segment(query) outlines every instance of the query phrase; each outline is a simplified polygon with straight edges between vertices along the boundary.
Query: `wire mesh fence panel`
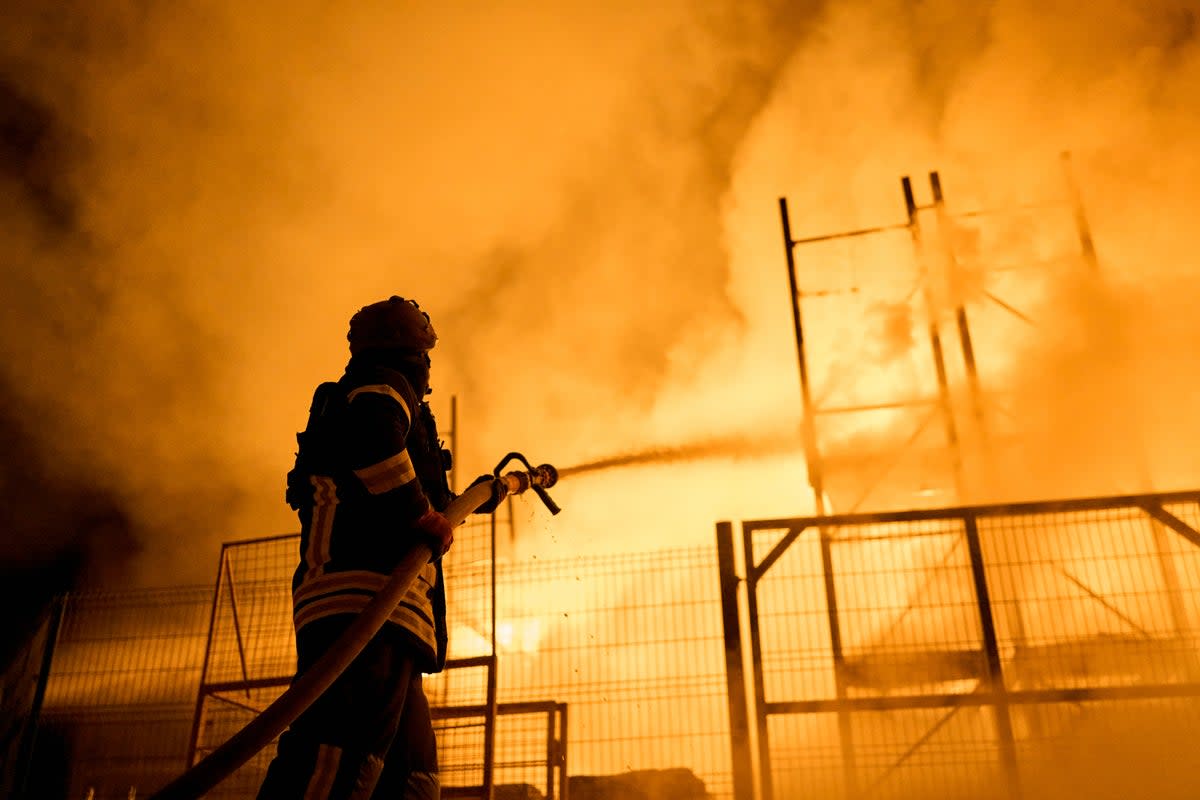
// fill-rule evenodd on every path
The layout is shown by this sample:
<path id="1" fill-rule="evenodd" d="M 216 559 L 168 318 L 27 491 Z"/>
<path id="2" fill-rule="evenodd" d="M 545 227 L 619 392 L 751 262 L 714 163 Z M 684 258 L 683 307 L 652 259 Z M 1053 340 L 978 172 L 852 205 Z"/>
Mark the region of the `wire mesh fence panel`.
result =
<path id="1" fill-rule="evenodd" d="M 1195 581 L 1186 582 L 1175 562 L 1181 558 L 1194 563 L 1195 553 L 1179 551 L 1163 538 L 1159 524 L 1138 508 L 1117 508 L 981 519 L 981 532 L 987 561 L 1006 680 L 1012 689 L 1066 688 L 1188 682 L 1200 679 L 1193 622 L 1200 599 Z"/>
<path id="2" fill-rule="evenodd" d="M 760 664 L 766 680 L 766 698 L 773 699 L 797 697 L 830 698 L 836 694 L 832 655 L 828 647 L 831 638 L 829 612 L 822 570 L 822 556 L 819 540 L 814 536 L 805 536 L 791 544 L 757 586 L 764 597 L 758 606 L 758 623 L 763 644 Z M 780 530 L 760 530 L 753 533 L 755 559 L 761 559 L 782 538 Z"/>
<path id="3" fill-rule="evenodd" d="M 228 545 L 223 548 L 215 592 L 210 639 L 203 683 L 208 684 L 290 677 L 295 670 L 295 639 L 292 621 L 291 579 L 299 557 L 298 536 L 290 535 Z"/>
<path id="4" fill-rule="evenodd" d="M 999 798 L 1006 796 L 1005 779 L 996 757 L 994 708 L 974 706 L 960 706 L 951 708 L 907 709 L 856 712 L 853 717 L 857 790 L 860 795 L 880 798 L 965 797 Z"/>
<path id="5" fill-rule="evenodd" d="M 69 713 L 55 711 L 46 715 L 41 726 L 35 764 L 39 776 L 27 797 L 91 798 L 95 800 L 122 800 L 147 794 L 177 774 L 181 767 L 180 755 L 185 751 L 193 706 L 189 705 L 113 707 L 88 711 L 77 709 Z"/>
<path id="6" fill-rule="evenodd" d="M 85 708 L 194 701 L 194 689 L 204 657 L 206 632 L 211 604 L 211 587 L 187 587 L 173 589 L 70 595 L 55 648 L 54 659 L 46 691 L 45 708 L 57 711 L 75 707 Z"/>
<path id="7" fill-rule="evenodd" d="M 963 797 L 1004 798 L 1004 784 L 995 756 L 993 709 L 977 707 L 860 711 L 850 718 L 854 739 L 854 752 L 850 760 L 838 744 L 839 722 L 835 713 L 778 716 L 770 719 L 769 734 L 772 745 L 772 779 L 775 798 L 816 797 L 832 799 L 858 797 L 910 799 L 915 798 Z"/>
<path id="8" fill-rule="evenodd" d="M 549 703 L 522 707 L 501 706 L 497 721 L 494 783 L 501 792 L 514 793 L 521 789 L 525 796 L 559 796 L 561 791 L 563 763 L 558 748 L 563 736 L 560 705 Z M 452 716 L 441 716 L 435 720 L 438 742 L 441 779 L 443 787 L 480 787 L 484 785 L 485 720 L 482 715 L 457 714 Z"/>
<path id="9" fill-rule="evenodd" d="M 633 770 L 687 769 L 698 775 L 710 791 L 729 784 L 728 721 L 720 606 L 715 559 L 710 550 L 698 548 L 507 566 L 499 575 L 498 626 L 505 626 L 499 673 L 501 699 L 513 701 L 551 699 L 569 706 L 569 760 L 571 775 L 607 775 Z"/>
<path id="10" fill-rule="evenodd" d="M 212 587 L 186 587 L 171 589 L 73 595 L 67 599 L 47 685 L 29 784 L 31 796 L 62 797 L 127 798 L 132 787 L 143 793 L 182 769 L 195 705 L 195 693 L 202 666 L 212 599 Z"/>
<path id="11" fill-rule="evenodd" d="M 1200 609 L 1200 493 L 1185 493 L 743 523 L 758 726 L 758 754 L 764 797 L 791 797 L 802 791 L 836 797 L 1019 796 L 1022 782 L 1046 781 L 1058 752 L 1066 752 L 1080 769 L 1100 752 L 1112 759 L 1153 732 L 1164 753 L 1179 753 L 1178 739 L 1195 713 L 1200 686 L 1196 623 Z M 1192 787 L 1191 775 L 1175 782 Z"/>
<path id="12" fill-rule="evenodd" d="M 1186 744 L 1200 706 L 1194 634 L 1200 608 L 1200 494 L 794 520 L 742 525 L 748 537 L 746 590 L 753 598 L 759 659 L 751 667 L 750 695 L 761 687 L 761 763 L 773 797 L 1010 797 L 1013 785 L 1062 787 L 1064 771 L 1093 798 L 1130 777 L 1123 771 L 1106 783 L 1092 778 L 1124 757 L 1149 771 L 1156 753 L 1171 767 L 1192 764 Z M 446 566 L 452 669 L 427 677 L 447 787 L 472 787 L 483 783 L 489 679 L 496 683 L 494 783 L 508 793 L 537 798 L 558 793 L 556 780 L 575 780 L 580 794 L 614 778 L 629 793 L 678 779 L 716 798 L 733 797 L 730 714 L 721 592 L 715 553 L 704 547 L 551 561 L 503 562 L 492 559 L 490 524 L 465 526 Z M 297 536 L 227 545 L 217 586 L 74 597 L 64 614 L 39 730 L 36 774 L 49 796 L 127 797 L 131 787 L 146 795 L 184 769 L 190 747 L 200 759 L 242 728 L 285 690 L 295 665 L 289 586 L 297 555 Z M 260 752 L 210 793 L 213 798 L 252 798 L 274 746 Z M 1191 776 L 1176 776 L 1176 784 L 1195 788 Z"/>
<path id="13" fill-rule="evenodd" d="M 287 688 L 285 683 L 271 686 L 235 688 L 208 694 L 203 698 L 203 706 L 199 721 L 202 727 L 196 734 L 197 738 L 192 744 L 194 748 L 193 761 L 198 762 L 250 723 Z M 249 759 L 204 795 L 213 800 L 253 800 L 268 766 L 275 753 L 275 742 L 251 755 Z"/>
<path id="14" fill-rule="evenodd" d="M 571 764 L 571 775 L 604 775 L 677 770 L 696 774 L 717 797 L 729 794 L 728 735 L 721 622 L 714 557 L 705 549 L 495 566 L 497 607 L 493 616 L 491 551 L 476 541 L 492 535 L 486 523 L 460 530 L 457 559 L 446 559 L 452 663 L 491 651 L 494 617 L 499 705 L 496 725 L 495 784 L 509 791 L 521 786 L 549 795 L 560 764 Z M 177 702 L 151 753 L 129 738 L 107 745 L 113 762 L 146 764 L 137 784 L 142 795 L 152 792 L 185 769 L 190 750 L 195 763 L 227 741 L 285 690 L 294 666 L 294 636 L 291 625 L 290 583 L 299 537 L 287 536 L 227 545 L 216 586 L 187 591 L 187 608 L 174 608 L 168 593 L 136 592 L 119 601 L 107 597 L 76 603 L 66 619 L 63 654 L 55 665 L 54 700 L 62 725 L 77 737 L 90 725 L 115 737 L 120 726 L 83 719 L 108 703 L 132 722 L 150 700 Z M 450 785 L 478 785 L 484 752 L 482 716 L 438 718 L 442 768 Z M 437 713 L 486 702 L 487 669 L 473 665 L 426 677 L 428 693 Z M 253 797 L 275 746 L 270 745 L 221 782 L 209 796 L 232 799 Z M 103 747 L 88 762 L 90 785 L 98 786 Z M 547 705 L 561 711 L 521 711 L 512 705 Z"/>
<path id="15" fill-rule="evenodd" d="M 37 731 L 45 680 L 45 669 L 48 659 L 52 655 L 61 616 L 62 603 L 53 603 L 42 612 L 31 636 L 7 664 L 0 676 L 0 797 L 19 796 L 25 783 Z"/>

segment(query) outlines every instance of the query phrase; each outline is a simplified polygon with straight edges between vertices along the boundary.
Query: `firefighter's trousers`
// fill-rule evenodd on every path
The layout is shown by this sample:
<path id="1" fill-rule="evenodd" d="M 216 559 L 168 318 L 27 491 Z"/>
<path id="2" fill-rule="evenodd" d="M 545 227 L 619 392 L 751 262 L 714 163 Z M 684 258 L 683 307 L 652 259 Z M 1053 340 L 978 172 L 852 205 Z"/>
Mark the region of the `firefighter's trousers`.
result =
<path id="1" fill-rule="evenodd" d="M 334 682 L 280 737 L 277 750 L 256 798 L 263 800 L 439 800 L 436 746 L 429 707 L 414 660 L 412 645 L 399 630 L 388 623 Z M 311 667 L 342 633 L 353 617 L 339 616 L 314 621 L 305 626 L 297 635 L 298 676 Z"/>

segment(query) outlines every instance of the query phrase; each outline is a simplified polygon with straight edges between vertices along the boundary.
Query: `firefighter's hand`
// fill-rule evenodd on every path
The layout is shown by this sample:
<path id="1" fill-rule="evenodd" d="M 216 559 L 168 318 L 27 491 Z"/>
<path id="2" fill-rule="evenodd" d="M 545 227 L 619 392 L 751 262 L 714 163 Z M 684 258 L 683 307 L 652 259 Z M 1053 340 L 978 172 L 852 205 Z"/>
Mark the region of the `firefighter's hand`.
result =
<path id="1" fill-rule="evenodd" d="M 492 514 L 506 494 L 500 481 L 491 474 L 482 474 L 473 481 L 468 489 L 485 482 L 490 483 L 492 491 L 491 497 L 475 509 L 472 513 L 485 514 Z"/>
<path id="2" fill-rule="evenodd" d="M 430 508 L 416 521 L 415 526 L 426 539 L 432 552 L 431 561 L 439 560 L 450 548 L 454 540 L 453 527 L 450 522 L 442 513 Z"/>

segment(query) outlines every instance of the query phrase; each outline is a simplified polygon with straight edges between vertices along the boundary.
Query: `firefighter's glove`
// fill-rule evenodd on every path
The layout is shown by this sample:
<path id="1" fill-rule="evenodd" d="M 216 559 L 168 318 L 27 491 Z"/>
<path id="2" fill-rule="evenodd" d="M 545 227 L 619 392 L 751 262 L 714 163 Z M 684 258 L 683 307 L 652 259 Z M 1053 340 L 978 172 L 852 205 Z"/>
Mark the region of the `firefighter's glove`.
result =
<path id="1" fill-rule="evenodd" d="M 472 488 L 482 483 L 490 483 L 491 487 L 491 496 L 475 509 L 472 513 L 483 514 L 490 514 L 494 512 L 507 493 L 504 489 L 502 482 L 491 474 L 483 474 L 474 480 L 468 489 Z"/>
<path id="2" fill-rule="evenodd" d="M 442 513 L 431 508 L 415 521 L 415 527 L 426 540 L 432 552 L 431 561 L 437 561 L 449 550 L 454 540 L 453 527 L 450 522 Z"/>

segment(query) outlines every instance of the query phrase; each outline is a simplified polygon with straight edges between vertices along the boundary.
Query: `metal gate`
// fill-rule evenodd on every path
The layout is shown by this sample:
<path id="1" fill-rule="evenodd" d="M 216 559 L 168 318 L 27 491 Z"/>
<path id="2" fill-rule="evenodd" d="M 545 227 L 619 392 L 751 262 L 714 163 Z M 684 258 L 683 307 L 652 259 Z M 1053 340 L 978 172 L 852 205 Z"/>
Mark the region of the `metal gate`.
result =
<path id="1" fill-rule="evenodd" d="M 1190 726 L 1200 714 L 1200 668 L 1195 635 L 1200 607 L 1200 491 L 743 522 L 739 554 L 731 522 L 717 524 L 736 799 L 805 797 L 910 797 L 926 791 L 941 796 L 1017 798 L 1068 767 L 1082 780 L 1103 775 L 1108 742 L 1145 742 L 1145 736 Z M 1170 747 L 1181 745 L 1165 733 L 1156 755 L 1170 761 Z"/>

